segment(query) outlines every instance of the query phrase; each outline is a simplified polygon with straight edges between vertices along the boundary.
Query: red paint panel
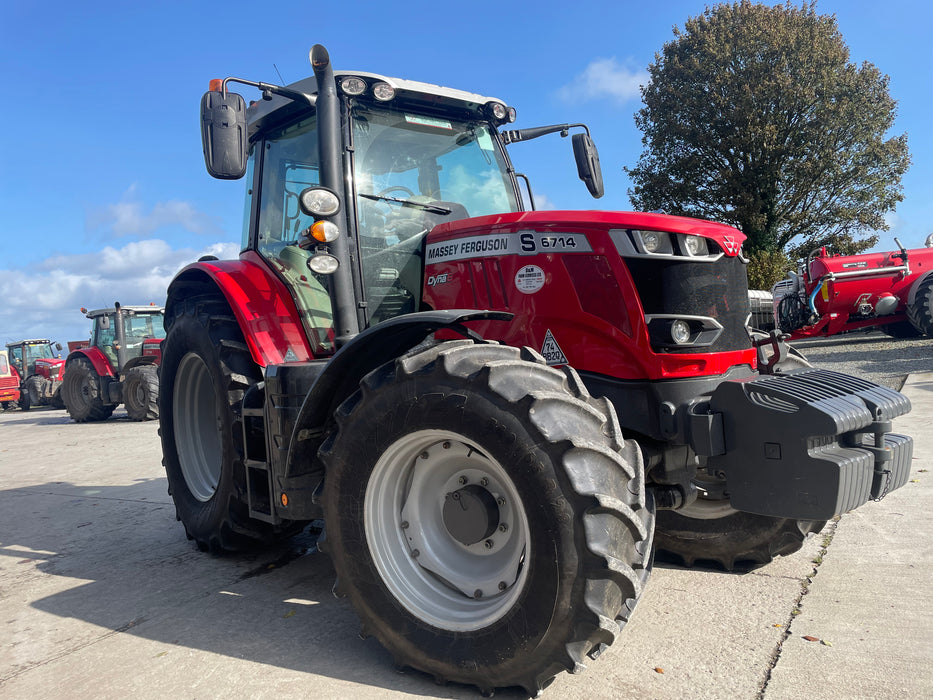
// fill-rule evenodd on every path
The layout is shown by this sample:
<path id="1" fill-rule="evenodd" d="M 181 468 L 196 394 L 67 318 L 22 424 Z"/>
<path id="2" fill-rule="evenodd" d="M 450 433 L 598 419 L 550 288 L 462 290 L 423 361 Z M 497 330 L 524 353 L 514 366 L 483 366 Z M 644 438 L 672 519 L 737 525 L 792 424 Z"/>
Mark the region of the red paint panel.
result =
<path id="1" fill-rule="evenodd" d="M 96 347 L 86 347 L 71 353 L 66 360 L 69 362 L 78 357 L 82 356 L 88 359 L 93 366 L 96 373 L 100 376 L 116 377 L 112 365 L 103 351 Z"/>
<path id="2" fill-rule="evenodd" d="M 192 270 L 200 270 L 212 278 L 224 294 L 243 332 L 254 361 L 263 366 L 291 361 L 306 361 L 314 358 L 295 304 L 287 287 L 269 268 L 261 257 L 254 251 L 245 251 L 237 261 L 205 261 L 192 264 L 180 272 L 179 277 Z"/>

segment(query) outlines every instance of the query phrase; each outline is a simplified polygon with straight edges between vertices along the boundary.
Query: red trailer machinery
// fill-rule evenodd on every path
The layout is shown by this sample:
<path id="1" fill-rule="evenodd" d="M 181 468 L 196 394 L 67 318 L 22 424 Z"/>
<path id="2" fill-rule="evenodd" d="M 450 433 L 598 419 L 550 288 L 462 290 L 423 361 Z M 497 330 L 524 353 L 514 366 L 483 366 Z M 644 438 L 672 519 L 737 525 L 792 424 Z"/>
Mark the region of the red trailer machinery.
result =
<path id="1" fill-rule="evenodd" d="M 9 361 L 7 350 L 0 350 L 0 406 L 4 409 L 10 408 L 18 403 L 20 398 L 19 382 L 19 378 Z"/>
<path id="2" fill-rule="evenodd" d="M 899 251 L 853 255 L 830 255 L 824 247 L 815 251 L 798 265 L 798 270 L 776 284 L 772 290 L 775 322 L 778 328 L 796 338 L 830 335 L 849 330 L 877 327 L 892 335 L 901 336 L 933 335 L 933 233 L 927 239 L 925 248 L 907 250 L 895 238 Z"/>

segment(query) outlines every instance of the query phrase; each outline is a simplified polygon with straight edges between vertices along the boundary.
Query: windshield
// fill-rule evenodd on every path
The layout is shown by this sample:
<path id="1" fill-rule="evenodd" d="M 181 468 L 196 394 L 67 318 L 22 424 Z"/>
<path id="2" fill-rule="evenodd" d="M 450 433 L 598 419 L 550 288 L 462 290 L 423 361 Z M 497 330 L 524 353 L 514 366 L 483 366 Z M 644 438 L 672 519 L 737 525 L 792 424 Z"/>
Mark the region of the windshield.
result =
<path id="1" fill-rule="evenodd" d="M 43 358 L 53 358 L 54 354 L 52 346 L 49 344 L 31 344 L 25 346 L 26 352 L 26 360 L 27 364 L 32 365 L 36 359 Z"/>
<path id="2" fill-rule="evenodd" d="M 444 117 L 431 117 L 394 107 L 378 109 L 357 106 L 352 113 L 354 168 L 363 275 L 371 324 L 400 314 L 418 310 L 422 284 L 422 262 L 420 256 L 424 235 L 438 223 L 472 217 L 520 210 L 504 158 L 489 126 L 482 122 L 466 122 Z"/>

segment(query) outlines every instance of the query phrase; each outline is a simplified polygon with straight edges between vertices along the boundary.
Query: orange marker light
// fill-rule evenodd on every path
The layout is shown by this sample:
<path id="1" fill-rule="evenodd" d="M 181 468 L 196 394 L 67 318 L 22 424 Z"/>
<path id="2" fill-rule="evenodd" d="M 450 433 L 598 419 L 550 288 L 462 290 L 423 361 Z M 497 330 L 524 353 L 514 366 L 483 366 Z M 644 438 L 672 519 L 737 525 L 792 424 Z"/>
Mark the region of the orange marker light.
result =
<path id="1" fill-rule="evenodd" d="M 223 79 L 211 79 L 209 85 L 209 91 L 216 91 L 218 92 L 222 91 Z"/>

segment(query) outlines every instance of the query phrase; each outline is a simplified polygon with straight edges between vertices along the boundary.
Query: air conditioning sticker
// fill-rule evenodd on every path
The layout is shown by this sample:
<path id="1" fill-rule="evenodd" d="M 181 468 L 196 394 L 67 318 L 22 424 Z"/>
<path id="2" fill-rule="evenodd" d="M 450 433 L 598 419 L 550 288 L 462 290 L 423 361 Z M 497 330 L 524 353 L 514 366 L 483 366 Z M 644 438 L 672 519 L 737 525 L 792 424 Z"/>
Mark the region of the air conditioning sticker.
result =
<path id="1" fill-rule="evenodd" d="M 520 268 L 515 277 L 515 285 L 518 290 L 525 294 L 533 294 L 543 288 L 545 280 L 545 274 L 542 268 L 535 265 L 527 265 Z"/>
<path id="2" fill-rule="evenodd" d="M 563 365 L 569 362 L 558 344 L 551 331 L 548 329 L 540 351 L 540 353 L 545 359 L 548 366 Z"/>

